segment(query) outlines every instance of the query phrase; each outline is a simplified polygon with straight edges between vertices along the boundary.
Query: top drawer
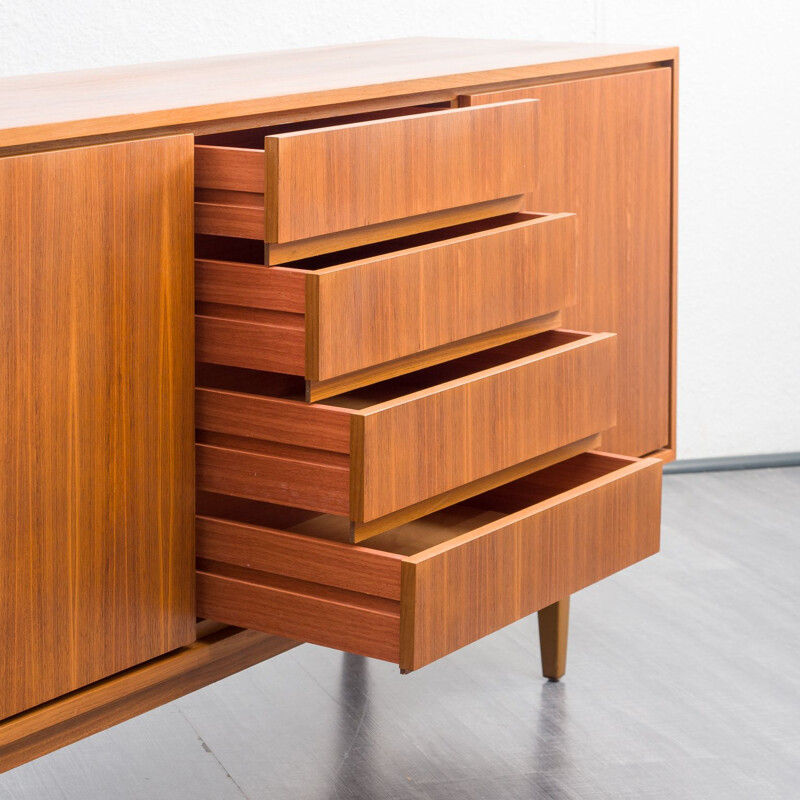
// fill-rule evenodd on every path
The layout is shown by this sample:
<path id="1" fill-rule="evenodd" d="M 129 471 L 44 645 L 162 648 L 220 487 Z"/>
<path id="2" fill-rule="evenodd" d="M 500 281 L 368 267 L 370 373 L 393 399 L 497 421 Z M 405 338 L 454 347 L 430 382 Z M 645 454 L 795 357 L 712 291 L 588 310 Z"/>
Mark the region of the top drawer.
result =
<path id="1" fill-rule="evenodd" d="M 537 101 L 523 100 L 471 108 L 438 110 L 332 125 L 326 120 L 204 137 L 196 147 L 196 232 L 259 239 L 279 245 L 501 199 L 521 196 L 533 188 L 532 142 Z M 275 247 L 272 263 L 293 258 Z M 472 218 L 494 214 L 496 210 L 474 211 Z M 384 238 L 378 231 L 373 239 Z"/>

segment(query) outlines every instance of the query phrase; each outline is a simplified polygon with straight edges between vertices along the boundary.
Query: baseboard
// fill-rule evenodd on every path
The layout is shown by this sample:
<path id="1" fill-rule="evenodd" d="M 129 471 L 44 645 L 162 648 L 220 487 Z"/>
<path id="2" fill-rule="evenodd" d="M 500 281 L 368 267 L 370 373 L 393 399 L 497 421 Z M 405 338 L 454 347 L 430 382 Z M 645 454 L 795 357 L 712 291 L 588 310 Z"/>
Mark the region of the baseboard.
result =
<path id="1" fill-rule="evenodd" d="M 800 452 L 789 452 L 791 453 L 766 454 L 678 460 L 665 464 L 663 470 L 665 474 L 704 472 L 787 467 L 800 466 Z"/>

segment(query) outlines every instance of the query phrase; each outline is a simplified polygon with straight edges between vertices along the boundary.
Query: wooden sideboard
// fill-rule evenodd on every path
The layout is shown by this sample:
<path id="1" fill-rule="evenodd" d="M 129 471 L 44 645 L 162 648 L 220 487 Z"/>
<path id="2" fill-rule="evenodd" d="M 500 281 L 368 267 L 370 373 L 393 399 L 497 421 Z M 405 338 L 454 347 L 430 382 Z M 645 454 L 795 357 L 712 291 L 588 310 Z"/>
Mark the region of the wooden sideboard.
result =
<path id="1" fill-rule="evenodd" d="M 0 457 L 5 467 L 0 496 L 0 770 L 10 768 L 306 642 L 394 662 L 409 673 L 530 613 L 538 612 L 544 676 L 564 675 L 569 595 L 659 550 L 661 465 L 675 450 L 677 50 L 449 39 L 412 39 L 0 80 Z"/>

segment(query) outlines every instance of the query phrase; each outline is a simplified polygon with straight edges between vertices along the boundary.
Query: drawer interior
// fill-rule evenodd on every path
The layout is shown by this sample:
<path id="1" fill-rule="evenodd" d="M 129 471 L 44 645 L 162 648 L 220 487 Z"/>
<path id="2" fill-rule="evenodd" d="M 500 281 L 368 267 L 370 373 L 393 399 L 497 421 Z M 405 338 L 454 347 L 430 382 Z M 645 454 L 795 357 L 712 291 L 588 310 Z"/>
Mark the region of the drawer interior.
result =
<path id="1" fill-rule="evenodd" d="M 372 537 L 357 546 L 348 542 L 349 532 L 346 519 L 332 515 L 199 491 L 197 498 L 197 514 L 201 517 L 222 517 L 232 521 L 346 544 L 348 548 L 355 550 L 362 548 L 406 556 L 412 556 L 475 531 L 487 524 L 569 491 L 598 478 L 608 477 L 618 470 L 637 462 L 636 458 L 589 451 L 483 493 L 457 504 Z"/>
<path id="2" fill-rule="evenodd" d="M 633 462 L 622 457 L 596 452 L 589 452 L 559 463 L 507 484 L 421 518 L 402 525 L 366 540 L 362 544 L 370 549 L 405 556 L 417 556 L 442 545 L 455 545 L 461 537 L 469 537 L 482 528 L 531 506 L 561 495 L 599 478 L 607 477 Z M 286 530 L 295 533 L 345 541 L 346 531 L 341 518 L 330 515 L 320 515 L 300 521 L 294 521 Z"/>
<path id="3" fill-rule="evenodd" d="M 371 538 L 365 545 L 346 544 L 347 524 L 339 517 L 202 493 L 197 497 L 198 613 L 211 619 L 301 639 L 391 661 L 410 669 L 464 644 L 558 599 L 551 596 L 568 588 L 570 593 L 658 550 L 660 462 L 588 452 Z M 475 622 L 487 602 L 492 606 L 490 618 Z M 585 526 L 586 513 L 598 513 L 596 524 Z M 459 631 L 443 638 L 438 626 Z M 597 553 L 591 565 L 583 558 L 586 552 Z M 507 594 L 520 593 L 511 603 Z"/>
<path id="4" fill-rule="evenodd" d="M 521 211 L 472 221 L 460 224 L 344 249 L 311 257 L 295 260 L 280 269 L 287 269 L 319 272 L 367 260 L 379 259 L 384 256 L 395 255 L 405 250 L 439 244 L 446 244 L 450 241 L 461 237 L 493 232 L 518 223 L 547 218 L 551 214 Z M 211 260 L 265 265 L 264 241 L 198 234 L 195 243 L 195 257 L 199 260 Z"/>
<path id="5" fill-rule="evenodd" d="M 558 347 L 589 338 L 594 334 L 565 330 L 551 330 L 433 366 L 354 390 L 328 399 L 327 404 L 356 410 L 366 410 L 379 405 L 456 381 L 466 379 L 481 372 L 506 365 L 510 368 L 516 361 L 550 351 Z"/>
<path id="6" fill-rule="evenodd" d="M 195 137 L 196 145 L 203 145 L 258 150 L 264 151 L 264 137 L 271 135 L 308 131 L 330 127 L 383 120 L 426 113 L 451 107 L 449 103 L 437 103 L 428 105 L 408 106 L 351 114 L 342 114 L 334 116 L 303 120 L 231 131 L 220 132 Z"/>
<path id="7" fill-rule="evenodd" d="M 591 333 L 566 330 L 552 330 L 475 353 L 440 364 L 383 381 L 329 398 L 316 407 L 331 406 L 362 412 L 391 401 L 398 401 L 410 395 L 466 378 L 480 372 L 505 365 L 512 366 L 515 361 L 544 353 L 558 347 L 592 337 Z M 198 387 L 259 395 L 303 402 L 305 387 L 303 379 L 287 375 L 198 363 L 196 379 Z"/>
<path id="8" fill-rule="evenodd" d="M 348 520 L 344 517 L 203 492 L 198 493 L 197 514 L 201 517 L 221 517 L 232 521 L 314 538 L 343 543 L 349 548 L 361 548 L 404 556 L 413 556 L 473 533 L 486 525 L 581 486 L 596 479 L 606 477 L 636 461 L 632 458 L 597 452 L 587 452 L 413 521 L 372 537 L 357 545 L 350 544 Z"/>

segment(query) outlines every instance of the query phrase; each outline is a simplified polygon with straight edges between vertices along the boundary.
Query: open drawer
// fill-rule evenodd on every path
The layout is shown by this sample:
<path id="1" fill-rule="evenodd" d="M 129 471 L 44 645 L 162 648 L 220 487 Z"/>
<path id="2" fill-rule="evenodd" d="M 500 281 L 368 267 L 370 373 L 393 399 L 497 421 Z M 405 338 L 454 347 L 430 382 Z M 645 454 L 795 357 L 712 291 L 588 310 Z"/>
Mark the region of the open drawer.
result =
<path id="1" fill-rule="evenodd" d="M 197 613 L 202 617 L 398 663 L 406 672 L 423 666 L 658 551 L 660 523 L 661 461 L 589 452 L 370 539 L 368 548 L 334 540 L 347 534 L 340 518 L 265 505 L 243 504 L 239 510 L 231 499 L 201 494 L 198 500 L 197 537 Z"/>
<path id="2" fill-rule="evenodd" d="M 289 267 L 268 267 L 263 265 L 263 250 L 216 237 L 199 237 L 196 265 L 196 325 L 197 359 L 204 362 L 299 375 L 308 381 L 308 399 L 316 400 L 375 380 L 414 369 L 558 326 L 560 311 L 574 304 L 576 295 L 575 215 L 519 212 L 295 262 Z M 252 262 L 235 261 L 229 253 Z"/>
<path id="3" fill-rule="evenodd" d="M 197 485 L 202 490 L 341 515 L 364 524 L 466 486 L 474 494 L 487 487 L 476 482 L 527 463 L 537 457 L 589 437 L 616 424 L 616 336 L 560 330 L 550 331 L 333 397 L 322 404 L 306 404 L 291 392 L 303 390 L 288 376 L 198 364 L 196 397 Z M 356 540 L 370 534 L 362 525 L 353 532 Z"/>
<path id="4" fill-rule="evenodd" d="M 267 242 L 267 263 L 273 264 L 344 247 L 341 233 L 359 228 L 361 241 L 374 241 L 430 228 L 518 209 L 523 195 L 534 187 L 534 171 L 531 157 L 537 101 L 523 100 L 463 109 L 409 109 L 378 112 L 354 117 L 313 121 L 199 137 L 195 150 L 196 233 L 257 239 Z M 433 213 L 446 216 L 428 219 Z"/>

